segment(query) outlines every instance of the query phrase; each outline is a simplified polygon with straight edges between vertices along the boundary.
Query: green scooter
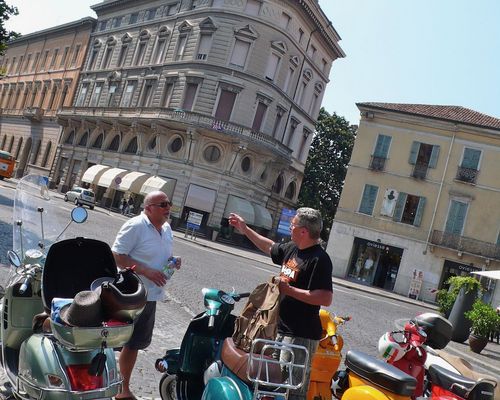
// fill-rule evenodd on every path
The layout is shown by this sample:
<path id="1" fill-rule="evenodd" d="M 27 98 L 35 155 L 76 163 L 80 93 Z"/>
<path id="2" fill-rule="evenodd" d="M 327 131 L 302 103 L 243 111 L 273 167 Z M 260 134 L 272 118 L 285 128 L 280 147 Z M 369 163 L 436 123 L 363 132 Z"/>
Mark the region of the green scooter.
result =
<path id="1" fill-rule="evenodd" d="M 0 271 L 0 275 L 9 275 L 1 305 L 1 361 L 8 380 L 7 385 L 16 399 L 44 399 L 65 400 L 111 398 L 119 392 L 121 381 L 113 349 L 126 343 L 132 334 L 135 319 L 142 310 L 147 294 L 140 280 L 131 271 L 119 275 L 110 248 L 106 243 L 81 237 L 62 240 L 64 234 L 78 236 L 79 230 L 78 225 L 86 221 L 88 212 L 81 207 L 73 208 L 69 224 L 66 211 L 52 199 L 47 187 L 48 178 L 37 175 L 28 175 L 19 181 L 16 189 L 13 217 L 13 251 L 7 252 L 11 265 L 8 271 Z M 126 317 L 117 324 L 107 326 L 108 320 L 95 326 L 71 326 L 54 317 L 53 299 L 73 299 L 77 293 L 90 290 L 92 283 L 104 277 L 109 277 L 109 282 L 102 284 L 101 290 L 116 292 L 118 301 L 124 295 L 130 306 L 124 305 Z"/>

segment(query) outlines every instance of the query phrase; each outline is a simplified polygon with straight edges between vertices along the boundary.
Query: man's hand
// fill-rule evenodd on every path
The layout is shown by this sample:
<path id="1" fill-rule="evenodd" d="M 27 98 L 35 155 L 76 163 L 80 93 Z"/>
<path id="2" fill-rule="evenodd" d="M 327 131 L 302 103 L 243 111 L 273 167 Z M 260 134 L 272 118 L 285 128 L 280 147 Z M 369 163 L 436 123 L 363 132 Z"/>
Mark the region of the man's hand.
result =
<path id="1" fill-rule="evenodd" d="M 288 279 L 283 277 L 279 277 L 280 281 L 279 282 L 279 287 L 280 293 L 284 295 L 288 295 L 291 293 L 292 289 L 290 285 L 289 284 Z"/>
<path id="2" fill-rule="evenodd" d="M 247 226 L 245 221 L 242 217 L 237 214 L 233 213 L 230 213 L 229 218 L 229 224 L 234 227 L 239 231 L 244 234 Z"/>
<path id="3" fill-rule="evenodd" d="M 182 262 L 181 257 L 176 257 L 176 261 L 174 266 L 175 268 L 175 269 L 179 270 L 181 267 Z"/>
<path id="4" fill-rule="evenodd" d="M 166 276 L 165 275 L 162 271 L 147 267 L 143 267 L 143 269 L 140 273 L 151 281 L 156 285 L 160 287 L 162 287 L 166 284 L 167 280 Z"/>

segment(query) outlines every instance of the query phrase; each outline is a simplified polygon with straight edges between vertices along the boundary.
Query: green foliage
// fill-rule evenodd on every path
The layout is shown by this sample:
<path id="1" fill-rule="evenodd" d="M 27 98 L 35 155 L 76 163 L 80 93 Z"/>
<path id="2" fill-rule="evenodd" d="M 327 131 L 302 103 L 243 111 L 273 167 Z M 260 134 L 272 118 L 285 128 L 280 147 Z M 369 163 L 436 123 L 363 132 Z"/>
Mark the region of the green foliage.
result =
<path id="1" fill-rule="evenodd" d="M 19 36 L 19 34 L 15 32 L 6 30 L 5 23 L 12 16 L 18 15 L 18 11 L 17 7 L 6 4 L 5 0 L 0 0 L 0 55 L 3 55 L 7 46 L 6 45 L 7 42 Z"/>
<path id="2" fill-rule="evenodd" d="M 500 327 L 500 316 L 496 312 L 491 306 L 486 304 L 479 299 L 474 302 L 471 310 L 464 313 L 465 317 L 471 321 L 471 325 L 472 331 L 475 335 L 483 337 L 488 337 L 489 333 Z"/>
<path id="3" fill-rule="evenodd" d="M 316 131 L 310 149 L 304 172 L 304 178 L 298 200 L 298 207 L 312 207 L 321 211 L 324 222 L 324 231 L 329 230 L 333 221 L 340 197 L 356 134 L 356 127 L 352 125 L 342 117 L 338 116 L 334 113 L 331 115 L 322 107 L 316 125 Z M 326 234 L 322 234 L 324 240 L 328 239 Z"/>
<path id="4" fill-rule="evenodd" d="M 445 283 L 449 285 L 449 289 L 440 289 L 437 293 L 436 300 L 438 304 L 439 310 L 441 313 L 446 314 L 451 310 L 461 288 L 465 287 L 466 294 L 472 291 L 476 291 L 480 292 L 482 290 L 480 282 L 475 278 L 468 276 L 451 276 Z"/>

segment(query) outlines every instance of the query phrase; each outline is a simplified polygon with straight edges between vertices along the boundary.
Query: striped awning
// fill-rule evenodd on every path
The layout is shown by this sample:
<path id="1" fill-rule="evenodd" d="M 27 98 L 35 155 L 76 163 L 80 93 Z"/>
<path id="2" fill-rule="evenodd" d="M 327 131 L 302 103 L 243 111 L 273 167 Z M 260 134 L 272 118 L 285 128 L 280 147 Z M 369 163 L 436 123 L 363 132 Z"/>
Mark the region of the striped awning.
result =
<path id="1" fill-rule="evenodd" d="M 117 186 L 117 190 L 124 191 L 129 191 L 135 193 L 139 193 L 143 185 L 148 178 L 150 178 L 150 175 L 141 172 L 133 171 L 135 172 L 130 172 L 123 176 L 121 183 Z"/>
<path id="2" fill-rule="evenodd" d="M 118 184 L 115 183 L 115 179 L 118 177 L 122 178 L 126 175 L 128 171 L 123 169 L 117 168 L 111 168 L 103 173 L 98 182 L 97 185 L 100 186 L 108 188 L 110 187 L 117 188 Z"/>
<path id="3" fill-rule="evenodd" d="M 175 187 L 176 181 L 175 179 L 166 179 L 156 176 L 151 176 L 143 183 L 139 192 L 141 194 L 146 195 L 151 192 L 156 191 L 161 191 L 165 193 L 171 200 L 172 198 Z"/>
<path id="4" fill-rule="evenodd" d="M 99 165 L 94 165 L 88 168 L 83 175 L 81 181 L 84 182 L 92 184 L 97 184 L 100 178 L 103 174 L 103 173 L 112 168 L 109 166 L 101 165 L 97 164 Z"/>

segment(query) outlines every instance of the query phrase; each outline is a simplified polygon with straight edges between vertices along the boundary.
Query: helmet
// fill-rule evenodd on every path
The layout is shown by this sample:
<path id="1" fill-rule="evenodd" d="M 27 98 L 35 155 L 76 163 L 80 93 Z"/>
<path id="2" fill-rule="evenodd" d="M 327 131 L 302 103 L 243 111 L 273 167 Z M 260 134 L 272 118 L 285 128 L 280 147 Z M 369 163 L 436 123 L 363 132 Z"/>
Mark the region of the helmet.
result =
<path id="1" fill-rule="evenodd" d="M 378 346 L 379 355 L 383 358 L 389 363 L 392 363 L 401 359 L 409 348 L 409 344 L 403 340 L 398 342 L 394 337 L 393 332 L 387 332 L 379 339 Z"/>

